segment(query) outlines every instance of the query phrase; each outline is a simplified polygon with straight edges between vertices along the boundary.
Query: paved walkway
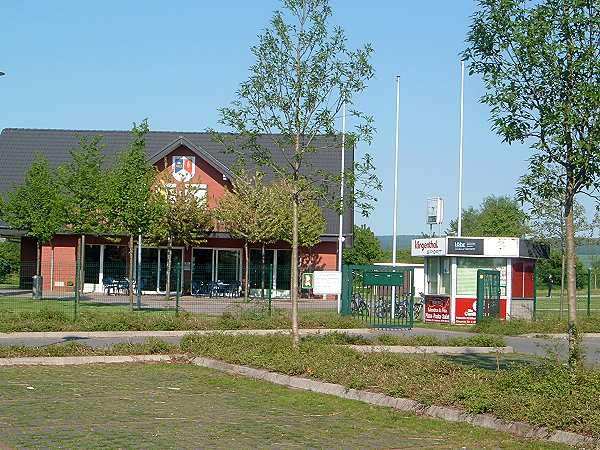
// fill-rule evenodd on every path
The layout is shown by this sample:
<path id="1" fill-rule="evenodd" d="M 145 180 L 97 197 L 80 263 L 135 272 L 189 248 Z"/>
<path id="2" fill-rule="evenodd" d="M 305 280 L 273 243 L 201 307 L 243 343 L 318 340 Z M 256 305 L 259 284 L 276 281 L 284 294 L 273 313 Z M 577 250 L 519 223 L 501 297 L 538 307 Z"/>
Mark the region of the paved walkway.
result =
<path id="1" fill-rule="evenodd" d="M 177 344 L 185 334 L 195 333 L 208 334 L 214 333 L 249 334 L 263 335 L 281 333 L 287 333 L 289 330 L 231 330 L 227 331 L 212 330 L 208 331 L 128 331 L 82 332 L 0 333 L 0 346 L 12 346 L 16 345 L 31 346 L 44 346 L 69 342 L 78 342 L 93 347 L 103 347 L 125 342 L 136 343 L 141 343 L 150 337 L 155 337 L 170 343 Z M 515 352 L 534 356 L 543 357 L 549 354 L 556 354 L 565 362 L 568 354 L 568 343 L 564 335 L 554 335 L 547 338 L 528 336 L 512 336 L 505 337 L 506 345 L 513 347 Z M 411 330 L 375 330 L 374 329 L 322 329 L 302 330 L 302 334 L 310 334 L 338 332 L 366 336 L 371 336 L 375 334 L 393 334 L 406 336 L 429 335 L 445 339 L 459 336 L 466 337 L 475 335 L 475 333 L 441 330 L 426 328 L 415 328 Z M 585 336 L 583 340 L 586 354 L 586 360 L 589 364 L 600 365 L 600 334 L 591 334 Z"/>

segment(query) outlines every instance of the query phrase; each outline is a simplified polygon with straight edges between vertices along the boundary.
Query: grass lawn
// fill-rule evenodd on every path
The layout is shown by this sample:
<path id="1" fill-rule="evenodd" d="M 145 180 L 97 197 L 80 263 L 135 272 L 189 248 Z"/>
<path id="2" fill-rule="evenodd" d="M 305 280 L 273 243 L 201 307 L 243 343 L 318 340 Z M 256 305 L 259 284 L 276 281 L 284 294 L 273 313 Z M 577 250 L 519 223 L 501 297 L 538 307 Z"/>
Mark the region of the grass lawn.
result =
<path id="1" fill-rule="evenodd" d="M 319 394 L 291 390 L 264 382 L 235 377 L 193 366 L 158 364 L 146 365 L 11 368 L 2 370 L 2 381 L 0 385 L 0 448 L 59 448 L 279 448 L 451 448 L 556 449 L 565 447 L 544 443 L 518 440 L 507 435 L 467 425 L 444 422 Z"/>
<path id="2" fill-rule="evenodd" d="M 131 312 L 127 305 L 109 305 L 101 303 L 80 302 L 78 318 L 74 320 L 73 300 L 34 300 L 30 298 L 12 298 L 0 297 L 0 332 L 35 331 L 111 331 L 144 330 L 196 330 L 219 329 L 246 329 L 255 328 L 266 329 L 291 328 L 289 312 L 275 309 L 270 315 L 267 308 L 259 306 L 249 309 L 234 308 L 220 315 L 212 315 L 181 311 L 178 316 L 172 311 L 164 311 L 147 309 Z M 365 327 L 365 322 L 350 316 L 341 316 L 335 311 L 301 310 L 299 314 L 301 328 L 358 328 Z M 14 302 L 19 302 L 17 308 Z"/>

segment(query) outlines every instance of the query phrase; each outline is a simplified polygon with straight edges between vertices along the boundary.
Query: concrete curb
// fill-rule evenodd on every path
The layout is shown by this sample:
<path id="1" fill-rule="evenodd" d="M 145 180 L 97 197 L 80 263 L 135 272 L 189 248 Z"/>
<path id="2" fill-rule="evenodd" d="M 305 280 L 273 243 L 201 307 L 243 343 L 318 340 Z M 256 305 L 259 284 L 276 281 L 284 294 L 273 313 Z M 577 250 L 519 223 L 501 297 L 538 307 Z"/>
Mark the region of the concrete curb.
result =
<path id="1" fill-rule="evenodd" d="M 469 354 L 502 354 L 513 353 L 513 348 L 509 346 L 501 347 L 487 347 L 449 346 L 398 346 L 376 345 L 348 345 L 347 347 L 362 353 L 384 353 L 382 352 L 409 354 L 437 354 L 446 355 Z"/>
<path id="2" fill-rule="evenodd" d="M 355 400 L 378 406 L 388 407 L 402 411 L 414 412 L 419 415 L 427 416 L 453 422 L 461 422 L 510 434 L 514 436 L 532 439 L 542 440 L 574 446 L 586 446 L 586 448 L 600 448 L 600 441 L 591 437 L 564 431 L 550 431 L 541 427 L 537 427 L 521 422 L 510 422 L 499 419 L 494 416 L 481 414 L 474 415 L 457 408 L 437 406 L 427 406 L 411 399 L 391 397 L 383 394 L 347 388 L 341 385 L 299 377 L 270 372 L 266 370 L 231 364 L 208 358 L 198 357 L 191 360 L 192 364 L 236 375 L 242 375 L 250 378 L 264 380 L 283 386 L 336 396 L 344 399 Z"/>
<path id="3" fill-rule="evenodd" d="M 0 358 L 0 366 L 33 366 L 37 365 L 50 366 L 80 365 L 93 364 L 137 363 L 142 362 L 170 362 L 177 355 L 119 355 L 115 356 L 89 356 L 67 357 L 31 357 L 9 358 Z"/>
<path id="4" fill-rule="evenodd" d="M 290 334 L 290 329 L 248 329 L 246 330 L 187 330 L 165 331 L 78 331 L 56 332 L 26 332 L 0 333 L 0 340 L 5 339 L 30 338 L 53 338 L 57 339 L 74 338 L 78 337 L 83 338 L 93 338 L 160 337 L 182 337 L 189 334 L 208 335 L 216 334 L 239 335 L 257 335 L 261 336 L 279 334 Z M 308 335 L 337 333 L 356 334 L 377 334 L 377 331 L 369 328 L 359 329 L 304 329 L 300 330 L 300 335 Z"/>

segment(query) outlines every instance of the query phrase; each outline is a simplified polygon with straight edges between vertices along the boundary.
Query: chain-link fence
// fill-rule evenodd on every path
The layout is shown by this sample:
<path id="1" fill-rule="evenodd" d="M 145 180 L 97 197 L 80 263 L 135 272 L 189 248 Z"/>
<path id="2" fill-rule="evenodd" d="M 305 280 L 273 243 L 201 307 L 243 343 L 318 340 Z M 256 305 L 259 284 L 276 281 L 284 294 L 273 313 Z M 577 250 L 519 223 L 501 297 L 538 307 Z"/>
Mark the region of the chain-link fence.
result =
<path id="1" fill-rule="evenodd" d="M 566 286 L 554 285 L 546 281 L 537 279 L 536 286 L 535 314 L 536 318 L 556 318 L 565 319 L 568 315 L 568 302 Z M 594 275 L 590 269 L 587 274 L 585 285 L 577 289 L 576 295 L 577 301 L 577 312 L 579 316 L 595 316 L 600 315 L 600 288 L 594 288 Z"/>
<path id="2" fill-rule="evenodd" d="M 263 264 L 250 265 L 247 272 L 236 260 L 231 264 L 221 261 L 216 268 L 213 264 L 185 263 L 178 260 L 172 262 L 169 270 L 168 262 L 134 264 L 131 271 L 128 264 L 121 262 L 85 263 L 80 271 L 77 264 L 42 262 L 39 267 L 33 262 L 22 262 L 18 271 L 6 277 L 0 285 L 0 312 L 20 312 L 33 314 L 37 311 L 42 311 L 46 314 L 57 312 L 76 318 L 81 311 L 108 312 L 150 311 L 183 312 L 213 316 L 259 309 L 270 312 L 287 313 L 291 312 L 290 289 L 290 267 L 285 265 Z M 321 311 L 337 313 L 337 302 L 335 296 L 314 296 L 310 290 L 303 290 L 300 289 L 299 311 Z M 248 288 L 246 293 L 246 275 L 248 279 Z"/>

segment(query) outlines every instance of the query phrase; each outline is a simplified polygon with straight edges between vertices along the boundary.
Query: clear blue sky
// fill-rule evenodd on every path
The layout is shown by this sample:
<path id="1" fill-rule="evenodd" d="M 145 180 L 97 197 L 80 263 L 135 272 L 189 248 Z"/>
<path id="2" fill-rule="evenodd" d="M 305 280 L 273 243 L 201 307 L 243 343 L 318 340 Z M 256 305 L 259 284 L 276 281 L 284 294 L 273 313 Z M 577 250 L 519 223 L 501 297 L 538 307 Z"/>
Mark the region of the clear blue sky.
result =
<path id="1" fill-rule="evenodd" d="M 153 130 L 200 130 L 218 126 L 217 108 L 229 103 L 252 61 L 249 49 L 279 3 L 273 0 L 250 1 L 106 1 L 99 2 L 3 0 L 0 18 L 0 69 L 8 73 L 0 79 L 0 127 L 129 129 L 132 122 L 148 117 Z M 401 75 L 400 183 L 399 188 L 399 234 L 424 232 L 425 198 L 439 194 L 446 202 L 446 227 L 457 208 L 459 97 L 460 70 L 458 53 L 463 49 L 469 18 L 476 6 L 472 0 L 416 2 L 398 1 L 361 2 L 333 0 L 334 23 L 344 26 L 352 46 L 371 41 L 375 51 L 373 62 L 376 74 L 365 94 L 356 100 L 357 107 L 375 116 L 377 132 L 372 146 L 360 146 L 357 153 L 369 152 L 375 156 L 378 172 L 385 185 L 373 214 L 366 221 L 377 234 L 392 234 L 393 173 L 395 110 L 395 75 Z M 507 147 L 490 129 L 488 108 L 478 103 L 483 87 L 478 79 L 467 78 L 465 99 L 464 206 L 477 205 L 486 194 L 513 194 L 517 178 L 525 171 L 529 150 L 520 146 Z M 366 222 L 357 214 L 357 224 Z"/>

